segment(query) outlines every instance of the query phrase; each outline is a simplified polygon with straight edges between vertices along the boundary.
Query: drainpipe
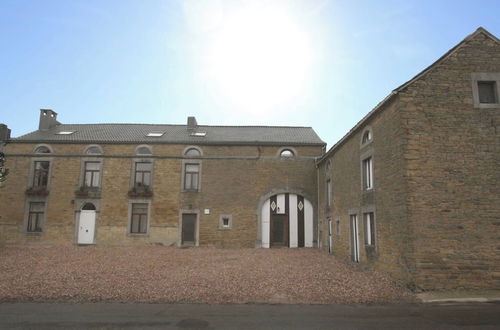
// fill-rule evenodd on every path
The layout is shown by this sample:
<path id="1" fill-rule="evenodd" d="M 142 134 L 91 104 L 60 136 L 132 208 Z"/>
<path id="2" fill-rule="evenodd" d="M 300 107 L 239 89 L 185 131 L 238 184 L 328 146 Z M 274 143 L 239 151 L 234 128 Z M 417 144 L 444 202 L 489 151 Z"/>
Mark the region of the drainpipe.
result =
<path id="1" fill-rule="evenodd" d="M 315 159 L 315 164 L 317 175 L 317 213 L 317 248 L 321 248 L 320 233 L 320 224 L 319 213 L 320 215 L 319 202 L 320 195 L 319 188 L 319 167 L 317 162 Z"/>

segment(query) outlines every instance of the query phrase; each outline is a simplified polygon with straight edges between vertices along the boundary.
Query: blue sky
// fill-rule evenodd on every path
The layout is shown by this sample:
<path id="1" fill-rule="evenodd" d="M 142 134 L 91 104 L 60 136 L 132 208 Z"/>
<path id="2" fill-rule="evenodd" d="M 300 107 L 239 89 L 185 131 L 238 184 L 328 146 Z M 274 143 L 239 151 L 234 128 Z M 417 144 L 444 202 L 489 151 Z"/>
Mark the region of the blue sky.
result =
<path id="1" fill-rule="evenodd" d="M 218 125 L 255 125 L 312 126 L 329 147 L 338 140 L 392 90 L 411 78 L 481 26 L 500 37 L 500 1 L 326 1 L 322 0 L 256 1 L 208 1 L 204 0 L 174 1 L 139 0 L 135 1 L 76 0 L 48 1 L 0 0 L 0 122 L 7 124 L 15 137 L 37 129 L 39 108 L 49 108 L 58 112 L 58 119 L 64 123 L 159 123 L 184 124 L 187 116 L 196 116 L 199 124 Z M 277 72 L 273 69 L 281 64 L 268 60 L 279 50 L 275 44 L 292 46 L 279 56 L 283 60 L 292 59 Z M 230 54 L 224 60 L 212 49 L 222 41 L 224 54 Z M 236 13 L 245 13 L 251 6 L 253 13 L 244 20 Z M 257 56 L 264 62 L 247 63 Z M 239 59 L 225 67 L 231 56 Z M 228 78 L 220 84 L 218 73 Z M 267 13 L 266 19 L 259 17 L 261 11 Z M 295 55 L 307 48 L 307 55 Z M 267 37 L 272 44 L 260 43 Z M 238 64 L 248 69 L 239 72 Z M 257 71 L 263 63 L 270 66 Z M 284 97 L 271 99 L 281 93 Z"/>

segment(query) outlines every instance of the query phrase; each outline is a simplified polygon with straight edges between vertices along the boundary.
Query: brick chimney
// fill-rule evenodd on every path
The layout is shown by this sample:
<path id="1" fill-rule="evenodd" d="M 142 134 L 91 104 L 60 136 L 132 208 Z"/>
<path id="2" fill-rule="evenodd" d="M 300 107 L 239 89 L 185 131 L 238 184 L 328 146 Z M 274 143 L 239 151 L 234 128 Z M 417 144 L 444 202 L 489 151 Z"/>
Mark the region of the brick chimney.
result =
<path id="1" fill-rule="evenodd" d="M 50 109 L 40 109 L 40 111 L 39 130 L 48 130 L 60 124 L 56 119 L 58 114 L 54 111 Z"/>
<path id="2" fill-rule="evenodd" d="M 195 117 L 193 116 L 189 116 L 187 120 L 187 130 L 190 131 L 195 131 L 197 129 L 198 125 Z"/>

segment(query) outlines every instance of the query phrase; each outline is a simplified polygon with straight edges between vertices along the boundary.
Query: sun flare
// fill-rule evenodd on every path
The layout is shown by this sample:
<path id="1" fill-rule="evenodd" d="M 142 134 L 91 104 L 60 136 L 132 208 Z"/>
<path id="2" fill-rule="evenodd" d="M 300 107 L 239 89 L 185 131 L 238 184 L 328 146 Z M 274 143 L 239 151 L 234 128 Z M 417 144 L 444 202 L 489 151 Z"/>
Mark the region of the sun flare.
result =
<path id="1" fill-rule="evenodd" d="M 282 105 L 299 96 L 306 80 L 311 64 L 311 54 L 310 45 L 307 34 L 290 13 L 284 8 L 268 7 L 246 7 L 236 12 L 225 20 L 223 25 L 209 46 L 206 59 L 208 79 L 217 95 L 242 110 L 260 111 L 264 112 L 274 107 Z"/>

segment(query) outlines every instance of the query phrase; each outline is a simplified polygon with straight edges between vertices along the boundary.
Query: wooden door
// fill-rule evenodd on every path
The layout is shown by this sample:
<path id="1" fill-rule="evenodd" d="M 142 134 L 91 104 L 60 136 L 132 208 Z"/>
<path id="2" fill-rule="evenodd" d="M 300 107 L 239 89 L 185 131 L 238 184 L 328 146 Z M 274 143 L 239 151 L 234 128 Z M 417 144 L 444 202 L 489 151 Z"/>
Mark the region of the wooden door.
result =
<path id="1" fill-rule="evenodd" d="M 270 241 L 270 245 L 276 247 L 280 246 L 284 247 L 288 247 L 289 239 L 289 233 L 288 214 L 272 214 L 271 216 Z"/>
<path id="2" fill-rule="evenodd" d="M 197 215 L 195 214 L 182 214 L 182 245 L 193 245 L 193 247 L 196 243 L 196 227 Z"/>

